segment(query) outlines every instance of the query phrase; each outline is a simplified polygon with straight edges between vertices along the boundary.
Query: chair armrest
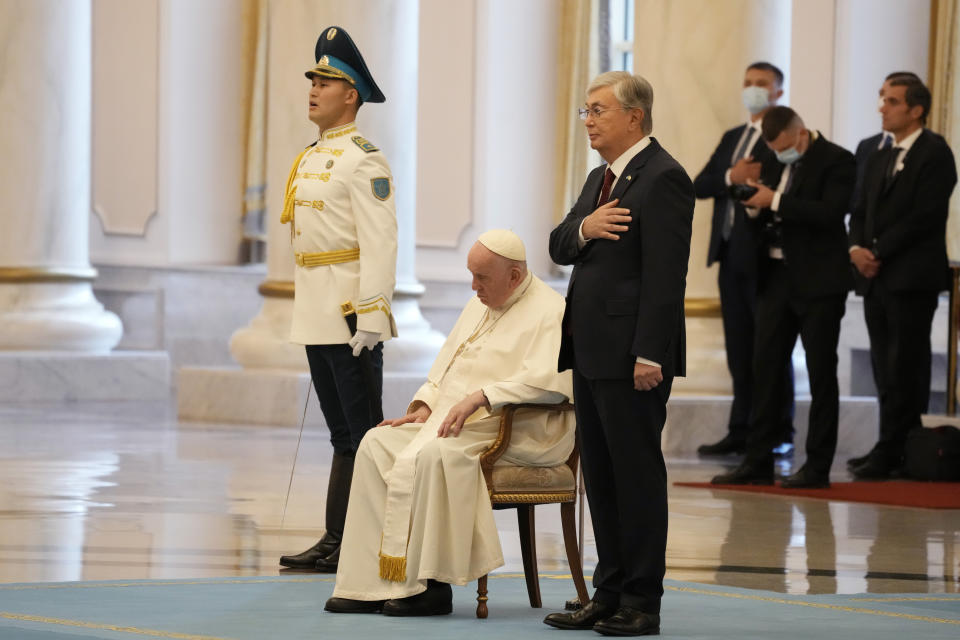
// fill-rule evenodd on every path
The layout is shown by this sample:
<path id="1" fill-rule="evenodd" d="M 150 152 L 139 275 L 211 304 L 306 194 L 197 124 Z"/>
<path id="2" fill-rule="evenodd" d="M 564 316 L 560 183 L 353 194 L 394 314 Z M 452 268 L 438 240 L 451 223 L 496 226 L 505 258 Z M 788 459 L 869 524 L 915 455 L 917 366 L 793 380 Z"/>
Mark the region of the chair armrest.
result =
<path id="1" fill-rule="evenodd" d="M 508 404 L 503 407 L 501 417 L 498 434 L 489 448 L 480 455 L 480 464 L 488 489 L 492 491 L 492 476 L 495 463 L 506 451 L 510 443 L 514 414 L 520 409 L 531 409 L 543 411 L 574 411 L 574 405 L 568 402 L 564 402 L 556 404 L 534 404 L 530 403 L 514 404 Z M 578 453 L 576 444 L 567 463 L 576 472 Z"/>

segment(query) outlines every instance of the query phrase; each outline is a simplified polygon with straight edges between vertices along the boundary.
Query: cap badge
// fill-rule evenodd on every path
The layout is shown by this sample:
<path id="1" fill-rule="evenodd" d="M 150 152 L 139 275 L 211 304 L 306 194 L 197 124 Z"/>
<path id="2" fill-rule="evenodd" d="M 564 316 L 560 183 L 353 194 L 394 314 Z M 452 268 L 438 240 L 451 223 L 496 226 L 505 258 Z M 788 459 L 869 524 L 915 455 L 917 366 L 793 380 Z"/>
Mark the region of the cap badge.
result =
<path id="1" fill-rule="evenodd" d="M 337 29 L 335 28 L 330 28 L 327 32 L 326 36 L 328 40 L 333 40 L 337 33 Z"/>
<path id="2" fill-rule="evenodd" d="M 329 58 L 325 55 L 318 60 L 318 65 L 329 65 Z"/>
<path id="3" fill-rule="evenodd" d="M 334 165 L 334 160 L 330 159 L 326 164 L 326 169 L 329 169 L 333 167 Z"/>

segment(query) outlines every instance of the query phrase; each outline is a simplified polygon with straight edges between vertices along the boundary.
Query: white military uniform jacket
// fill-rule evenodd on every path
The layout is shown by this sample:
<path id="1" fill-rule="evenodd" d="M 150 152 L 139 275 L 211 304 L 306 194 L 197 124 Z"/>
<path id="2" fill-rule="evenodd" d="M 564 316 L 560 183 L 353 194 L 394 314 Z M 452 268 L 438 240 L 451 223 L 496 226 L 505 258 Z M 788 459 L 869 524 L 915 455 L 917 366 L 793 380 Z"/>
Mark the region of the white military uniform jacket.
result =
<path id="1" fill-rule="evenodd" d="M 391 172 L 384 155 L 359 134 L 355 122 L 324 131 L 318 141 L 299 155 L 290 172 L 281 222 L 291 224 L 291 241 L 295 255 L 295 296 L 290 341 L 301 344 L 345 344 L 351 336 L 340 305 L 349 302 L 357 312 L 357 329 L 379 333 L 383 341 L 397 335 L 391 308 L 397 257 L 397 226 Z"/>

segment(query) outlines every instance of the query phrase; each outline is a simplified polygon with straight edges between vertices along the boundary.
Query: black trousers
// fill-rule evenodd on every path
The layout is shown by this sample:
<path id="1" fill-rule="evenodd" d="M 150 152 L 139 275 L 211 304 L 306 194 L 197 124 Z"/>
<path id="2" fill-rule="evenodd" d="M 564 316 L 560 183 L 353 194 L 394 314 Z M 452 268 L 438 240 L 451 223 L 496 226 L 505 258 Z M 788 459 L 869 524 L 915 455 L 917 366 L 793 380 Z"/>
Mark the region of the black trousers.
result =
<path id="1" fill-rule="evenodd" d="M 928 291 L 890 292 L 879 282 L 874 282 L 864 299 L 865 318 L 870 339 L 871 362 L 878 394 L 880 414 L 879 440 L 876 448 L 889 464 L 898 465 L 902 457 L 906 434 L 910 429 L 921 426 L 920 416 L 927 411 L 930 389 L 931 347 L 930 338 L 933 318 L 938 302 L 938 292 Z"/>
<path id="2" fill-rule="evenodd" d="M 773 464 L 771 448 L 776 445 L 780 434 L 781 388 L 776 379 L 785 362 L 789 362 L 798 334 L 804 346 L 811 391 L 811 402 L 806 443 L 807 467 L 819 474 L 829 474 L 836 448 L 839 410 L 839 390 L 837 376 L 837 352 L 841 321 L 845 311 L 846 292 L 802 300 L 794 295 L 786 267 L 781 260 L 769 259 L 765 265 L 764 283 L 758 294 L 754 356 L 754 391 L 755 413 L 748 446 L 748 458 L 758 464 Z"/>
<path id="3" fill-rule="evenodd" d="M 730 245 L 725 245 L 721 252 L 718 282 L 728 368 L 733 382 L 733 401 L 729 418 L 729 434 L 737 440 L 747 441 L 752 420 L 753 398 L 753 363 L 756 301 L 758 281 L 755 269 L 748 269 L 731 255 Z M 781 439 L 775 445 L 793 441 L 794 392 L 794 380 L 792 362 L 788 361 L 776 377 L 781 385 L 780 413 Z"/>
<path id="4" fill-rule="evenodd" d="M 579 442 L 585 483 L 599 559 L 594 574 L 595 600 L 614 606 L 629 606 L 648 613 L 659 613 L 663 587 L 667 533 L 667 477 L 661 446 L 661 434 L 666 416 L 666 403 L 670 393 L 672 378 L 666 378 L 654 390 L 643 392 L 634 390 L 632 379 L 589 380 L 574 369 L 573 378 Z"/>
<path id="5" fill-rule="evenodd" d="M 353 458 L 365 433 L 382 419 L 371 410 L 371 406 L 380 407 L 382 400 L 382 343 L 378 343 L 370 353 L 374 371 L 375 385 L 375 396 L 372 403 L 358 358 L 353 356 L 351 347 L 346 344 L 324 345 L 307 345 L 306 350 L 311 376 L 330 434 L 331 443 L 335 453 Z"/>

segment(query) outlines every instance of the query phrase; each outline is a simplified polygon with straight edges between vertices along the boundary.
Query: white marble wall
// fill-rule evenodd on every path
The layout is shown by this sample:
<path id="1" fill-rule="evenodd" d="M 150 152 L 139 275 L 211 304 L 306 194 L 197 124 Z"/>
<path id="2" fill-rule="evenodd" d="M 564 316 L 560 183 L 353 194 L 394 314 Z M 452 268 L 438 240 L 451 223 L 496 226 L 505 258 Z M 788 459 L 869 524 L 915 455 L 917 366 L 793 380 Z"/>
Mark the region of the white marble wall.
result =
<path id="1" fill-rule="evenodd" d="M 244 77 L 243 2 L 236 0 L 146 0 L 142 2 L 94 0 L 95 61 L 94 76 L 95 172 L 93 208 L 87 221 L 91 235 L 91 255 L 97 263 L 166 266 L 176 264 L 236 264 L 240 250 L 245 166 L 246 88 Z"/>
<path id="2" fill-rule="evenodd" d="M 438 0 L 424 0 L 420 16 L 421 60 L 419 127 L 424 132 L 419 141 L 419 156 L 423 162 L 417 184 L 418 257 L 417 270 L 420 279 L 467 282 L 466 255 L 479 233 L 494 227 L 513 228 L 526 242 L 529 267 L 541 277 L 553 271 L 546 244 L 556 216 L 552 203 L 554 179 L 553 172 L 557 27 L 556 3 L 546 0 L 475 0 L 459 3 L 443 3 Z"/>

